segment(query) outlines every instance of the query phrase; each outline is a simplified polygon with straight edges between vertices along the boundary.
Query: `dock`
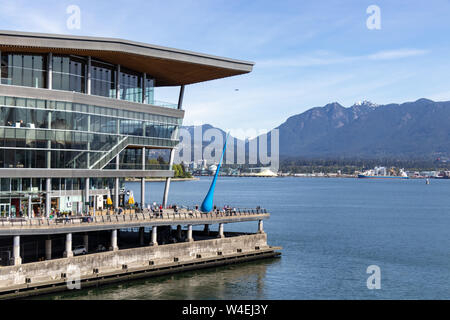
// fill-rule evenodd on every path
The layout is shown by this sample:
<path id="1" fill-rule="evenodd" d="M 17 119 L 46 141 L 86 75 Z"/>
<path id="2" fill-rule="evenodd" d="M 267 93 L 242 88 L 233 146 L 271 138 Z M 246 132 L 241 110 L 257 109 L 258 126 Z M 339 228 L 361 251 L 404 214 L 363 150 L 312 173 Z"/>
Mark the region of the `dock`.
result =
<path id="1" fill-rule="evenodd" d="M 130 214 L 74 217 L 62 219 L 10 219 L 0 221 L 0 235 L 2 239 L 12 239 L 11 257 L 8 265 L 0 266 L 0 299 L 12 299 L 53 292 L 86 288 L 114 282 L 161 275 L 261 259 L 279 257 L 281 248 L 269 246 L 267 242 L 267 236 L 263 229 L 263 222 L 271 216 L 265 209 L 240 209 L 207 213 L 184 209 L 180 210 L 165 209 L 160 212 L 141 212 Z M 225 225 L 234 223 L 256 221 L 258 226 L 254 233 L 225 232 Z M 27 239 L 42 245 L 35 250 L 46 257 L 35 262 L 34 249 L 21 249 L 21 242 Z M 109 242 L 106 250 L 101 252 L 91 249 L 104 242 L 106 238 Z M 80 245 L 88 251 L 78 255 L 73 253 Z M 203 225 L 203 230 L 193 230 L 193 226 Z M 217 225 L 217 231 L 210 230 L 212 225 Z M 148 230 L 147 238 L 143 230 Z"/>

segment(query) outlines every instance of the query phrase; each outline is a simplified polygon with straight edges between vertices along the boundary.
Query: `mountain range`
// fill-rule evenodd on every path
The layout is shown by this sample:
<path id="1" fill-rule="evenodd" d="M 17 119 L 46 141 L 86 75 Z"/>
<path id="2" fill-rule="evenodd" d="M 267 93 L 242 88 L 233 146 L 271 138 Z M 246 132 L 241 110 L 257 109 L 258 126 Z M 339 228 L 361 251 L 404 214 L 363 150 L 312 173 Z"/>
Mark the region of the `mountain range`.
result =
<path id="1" fill-rule="evenodd" d="M 367 101 L 359 102 L 350 107 L 345 107 L 336 102 L 330 103 L 322 107 L 314 107 L 304 112 L 290 117 L 283 123 L 277 127 L 279 134 L 279 149 L 280 159 L 322 159 L 326 158 L 355 159 L 378 159 L 382 158 L 411 159 L 434 159 L 438 157 L 448 157 L 450 153 L 450 101 L 444 102 L 436 102 L 426 99 L 420 99 L 416 101 L 399 104 L 378 105 Z M 189 126 L 183 128 L 192 134 L 195 127 Z M 203 125 L 202 130 L 214 128 L 210 125 Z M 202 148 L 206 147 L 211 142 L 203 141 Z M 226 133 L 219 128 L 224 138 Z M 248 153 L 248 140 L 245 144 Z"/>

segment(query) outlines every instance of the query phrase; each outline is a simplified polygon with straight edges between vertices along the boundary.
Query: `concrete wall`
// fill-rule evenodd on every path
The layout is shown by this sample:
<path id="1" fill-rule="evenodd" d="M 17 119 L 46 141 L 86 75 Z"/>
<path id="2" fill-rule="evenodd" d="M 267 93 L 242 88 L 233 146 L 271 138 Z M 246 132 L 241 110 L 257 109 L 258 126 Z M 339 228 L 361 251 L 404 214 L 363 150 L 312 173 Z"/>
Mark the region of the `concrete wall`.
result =
<path id="1" fill-rule="evenodd" d="M 0 290 L 19 285 L 23 285 L 28 277 L 32 284 L 43 282 L 53 281 L 61 279 L 61 274 L 65 272 L 68 276 L 77 272 L 81 277 L 88 276 L 92 276 L 94 268 L 98 269 L 99 274 L 121 270 L 124 264 L 130 268 L 149 265 L 149 261 L 153 261 L 156 266 L 175 262 L 173 257 L 177 257 L 179 262 L 195 260 L 199 254 L 204 258 L 213 257 L 217 257 L 219 250 L 225 255 L 237 253 L 237 249 L 241 249 L 243 253 L 247 252 L 254 251 L 257 246 L 261 249 L 268 248 L 266 234 L 252 234 L 226 238 L 188 242 L 157 246 L 152 246 L 100 253 L 34 263 L 24 264 L 17 266 L 0 267 Z"/>

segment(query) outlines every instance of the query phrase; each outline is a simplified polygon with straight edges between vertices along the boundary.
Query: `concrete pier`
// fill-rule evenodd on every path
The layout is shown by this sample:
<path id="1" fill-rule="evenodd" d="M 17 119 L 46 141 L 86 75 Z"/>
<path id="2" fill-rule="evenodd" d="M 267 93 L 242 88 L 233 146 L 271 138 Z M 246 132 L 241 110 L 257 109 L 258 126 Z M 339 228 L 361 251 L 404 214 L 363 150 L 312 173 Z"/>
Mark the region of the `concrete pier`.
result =
<path id="1" fill-rule="evenodd" d="M 219 223 L 218 238 L 222 238 L 226 237 L 224 235 L 224 225 L 223 223 Z"/>
<path id="2" fill-rule="evenodd" d="M 263 224 L 263 220 L 259 220 L 258 223 L 258 233 L 264 233 Z"/>
<path id="3" fill-rule="evenodd" d="M 110 249 L 111 251 L 115 251 L 119 250 L 117 238 L 118 237 L 117 234 L 118 233 L 117 229 L 111 231 L 111 244 Z"/>
<path id="4" fill-rule="evenodd" d="M 66 237 L 65 248 L 64 257 L 67 258 L 73 257 L 72 244 L 72 233 L 68 233 L 67 235 L 66 233 Z"/>
<path id="5" fill-rule="evenodd" d="M 193 242 L 194 240 L 193 241 L 192 230 L 192 225 L 188 225 L 187 236 L 187 237 L 186 241 L 189 242 Z"/>
<path id="6" fill-rule="evenodd" d="M 66 276 L 74 265 L 78 266 L 82 289 L 98 285 L 127 280 L 161 275 L 176 272 L 192 270 L 260 259 L 270 258 L 279 256 L 279 252 L 274 251 L 282 248 L 271 247 L 267 245 L 267 236 L 263 234 L 254 234 L 242 235 L 238 234 L 222 239 L 201 240 L 193 242 L 183 242 L 175 244 L 143 247 L 76 256 L 64 259 L 57 259 L 41 262 L 36 262 L 13 266 L 0 267 L 0 299 L 21 297 L 43 293 L 68 290 Z M 123 268 L 125 264 L 127 268 Z"/>
<path id="7" fill-rule="evenodd" d="M 83 243 L 87 253 L 89 251 L 88 247 L 89 249 L 89 237 L 87 231 L 85 234 L 84 232 L 83 239 Z"/>
<path id="8" fill-rule="evenodd" d="M 177 240 L 180 241 L 181 241 L 182 237 L 182 229 L 181 225 L 177 225 L 177 234 L 176 232 Z"/>
<path id="9" fill-rule="evenodd" d="M 153 226 L 152 229 L 151 239 L 150 246 L 158 246 L 157 239 L 157 226 Z"/>
<path id="10" fill-rule="evenodd" d="M 144 245 L 144 238 L 145 234 L 144 231 L 144 227 L 140 227 L 139 230 L 139 245 L 142 246 Z"/>
<path id="11" fill-rule="evenodd" d="M 45 240 L 45 256 L 46 260 L 51 260 L 52 258 L 52 240 L 49 238 Z"/>
<path id="12" fill-rule="evenodd" d="M 20 265 L 22 262 L 22 260 L 20 256 L 20 236 L 14 236 L 13 239 L 13 265 Z"/>

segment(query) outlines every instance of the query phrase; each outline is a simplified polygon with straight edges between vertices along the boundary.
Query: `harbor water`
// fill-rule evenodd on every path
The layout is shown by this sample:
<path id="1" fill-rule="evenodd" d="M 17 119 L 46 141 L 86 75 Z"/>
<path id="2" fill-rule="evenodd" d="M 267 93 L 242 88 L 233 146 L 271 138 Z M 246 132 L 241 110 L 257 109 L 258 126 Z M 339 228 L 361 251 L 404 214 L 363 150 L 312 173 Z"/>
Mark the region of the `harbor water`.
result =
<path id="1" fill-rule="evenodd" d="M 271 214 L 271 218 L 264 223 L 270 245 L 283 247 L 281 258 L 195 271 L 84 290 L 73 291 L 41 297 L 40 299 L 268 299 L 450 299 L 450 180 L 432 180 L 428 186 L 423 179 L 411 180 L 394 179 L 382 180 L 323 178 L 242 178 L 220 177 L 216 186 L 215 202 L 218 206 L 229 205 L 233 207 L 265 207 Z M 209 187 L 211 177 L 203 177 L 197 181 L 172 182 L 169 197 L 169 204 L 194 206 L 200 204 Z M 147 202 L 161 202 L 164 186 L 164 182 L 146 182 Z M 367 268 L 372 265 L 380 267 L 381 290 L 367 288 Z M 225 225 L 225 231 L 238 231 L 257 232 L 257 222 Z M 125 188 L 133 190 L 135 201 L 140 202 L 140 182 L 128 182 Z"/>

